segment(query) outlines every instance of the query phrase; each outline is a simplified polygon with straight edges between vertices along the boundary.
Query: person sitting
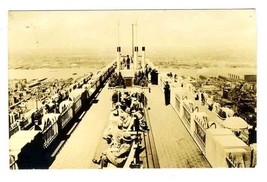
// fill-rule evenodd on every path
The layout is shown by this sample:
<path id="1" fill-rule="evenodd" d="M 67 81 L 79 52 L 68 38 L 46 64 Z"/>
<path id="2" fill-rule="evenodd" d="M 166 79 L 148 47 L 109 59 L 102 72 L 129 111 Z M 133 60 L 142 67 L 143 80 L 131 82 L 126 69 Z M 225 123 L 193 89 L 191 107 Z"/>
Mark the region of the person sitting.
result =
<path id="1" fill-rule="evenodd" d="M 134 97 L 133 95 L 130 108 L 131 112 L 132 110 L 136 110 L 136 111 L 140 108 L 140 104 L 135 95 Z"/>
<path id="2" fill-rule="evenodd" d="M 126 106 L 130 108 L 132 103 L 132 101 L 130 96 L 129 93 L 125 99 L 124 97 L 124 99 Z"/>
<path id="3" fill-rule="evenodd" d="M 122 122 L 124 132 L 125 131 L 131 131 L 132 130 L 133 122 L 134 124 L 133 119 L 135 118 L 131 117 L 128 113 L 127 115 L 122 115 L 121 118 L 120 118 Z"/>
<path id="4" fill-rule="evenodd" d="M 100 159 L 93 159 L 92 162 L 96 164 L 99 164 L 101 169 L 104 167 L 107 167 L 108 163 L 110 163 L 117 167 L 122 168 L 127 159 L 130 152 L 131 147 L 133 140 L 132 136 L 128 134 L 121 137 L 120 141 L 120 145 L 119 145 L 116 147 L 112 147 L 108 148 L 103 152 L 99 158 Z"/>
<path id="5" fill-rule="evenodd" d="M 127 112 L 127 108 L 124 103 L 123 105 L 121 102 L 117 102 L 115 105 L 114 109 L 111 110 L 114 116 L 120 116 L 122 114 L 127 114 L 128 110 Z"/>
<path id="6" fill-rule="evenodd" d="M 121 103 L 120 107 L 125 113 L 127 108 L 128 108 L 125 102 L 125 100 L 122 100 Z"/>
<path id="7" fill-rule="evenodd" d="M 108 144 L 111 146 L 117 146 L 120 142 L 120 138 L 123 134 L 122 127 L 123 126 L 122 123 L 119 123 L 117 126 L 113 125 L 110 126 L 106 129 L 105 130 L 103 135 L 103 139 L 107 141 L 107 145 Z"/>
<path id="8" fill-rule="evenodd" d="M 137 117 L 139 121 L 140 127 L 140 129 L 141 131 L 148 130 L 148 128 L 147 123 L 145 119 L 145 115 L 142 109 L 140 107 L 137 112 L 135 114 Z"/>
<path id="9" fill-rule="evenodd" d="M 126 133 L 131 133 L 133 124 L 134 123 L 133 119 L 128 115 L 130 114 L 125 113 L 120 115 L 120 119 L 118 122 L 110 124 L 105 130 L 103 135 L 103 139 L 105 139 L 110 146 L 117 145 L 119 144 L 120 137 L 121 137 Z"/>

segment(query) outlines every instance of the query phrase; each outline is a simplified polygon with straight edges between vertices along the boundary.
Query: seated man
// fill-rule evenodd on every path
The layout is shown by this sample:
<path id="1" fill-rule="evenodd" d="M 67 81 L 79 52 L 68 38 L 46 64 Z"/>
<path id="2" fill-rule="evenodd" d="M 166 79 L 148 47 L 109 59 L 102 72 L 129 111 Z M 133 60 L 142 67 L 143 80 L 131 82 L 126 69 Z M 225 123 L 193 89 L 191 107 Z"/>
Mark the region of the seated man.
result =
<path id="1" fill-rule="evenodd" d="M 135 96 L 133 97 L 132 98 L 130 109 L 133 110 L 138 110 L 140 108 L 140 104 L 136 97 Z"/>
<path id="2" fill-rule="evenodd" d="M 125 110 L 122 109 L 123 105 L 124 107 L 125 105 L 120 102 L 117 102 L 114 109 L 111 110 L 114 116 L 121 116 L 119 115 L 127 113 L 127 107 L 125 107 Z"/>
<path id="3" fill-rule="evenodd" d="M 106 167 L 109 162 L 116 166 L 117 167 L 123 167 L 123 166 L 126 161 L 131 148 L 131 146 L 133 139 L 129 134 L 125 134 L 120 140 L 120 145 L 116 147 L 111 147 L 107 149 L 103 152 L 98 160 L 96 159 L 91 160 L 96 164 L 100 164 L 100 168 Z"/>
<path id="4" fill-rule="evenodd" d="M 147 123 L 145 117 L 145 115 L 142 109 L 143 108 L 139 108 L 137 112 L 135 113 L 134 113 L 138 119 L 140 124 L 140 130 L 143 131 L 148 129 Z"/>
<path id="5" fill-rule="evenodd" d="M 132 101 L 131 97 L 129 93 L 127 93 L 124 99 L 124 101 L 127 107 L 130 108 L 132 103 Z"/>

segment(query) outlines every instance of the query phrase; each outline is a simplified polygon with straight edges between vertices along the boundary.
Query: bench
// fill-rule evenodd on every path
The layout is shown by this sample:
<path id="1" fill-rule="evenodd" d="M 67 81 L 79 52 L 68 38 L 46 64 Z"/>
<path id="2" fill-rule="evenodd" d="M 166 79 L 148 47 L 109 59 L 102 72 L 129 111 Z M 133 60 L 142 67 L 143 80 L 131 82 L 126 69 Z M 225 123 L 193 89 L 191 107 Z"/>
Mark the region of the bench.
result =
<path id="1" fill-rule="evenodd" d="M 130 152 L 124 165 L 123 168 L 130 168 L 130 166 L 132 162 L 133 161 L 135 156 L 136 150 L 138 146 L 136 143 L 134 143 L 131 148 Z"/>

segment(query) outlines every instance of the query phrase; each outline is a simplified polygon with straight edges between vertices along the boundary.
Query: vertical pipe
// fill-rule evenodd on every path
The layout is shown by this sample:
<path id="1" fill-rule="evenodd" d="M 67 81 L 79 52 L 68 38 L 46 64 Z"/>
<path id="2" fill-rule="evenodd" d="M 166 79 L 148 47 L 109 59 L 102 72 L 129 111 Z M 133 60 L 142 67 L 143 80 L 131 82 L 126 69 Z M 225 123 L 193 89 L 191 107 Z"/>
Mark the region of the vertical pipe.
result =
<path id="1" fill-rule="evenodd" d="M 120 42 L 119 31 L 119 25 L 120 25 L 118 20 L 118 46 L 120 46 Z"/>
<path id="2" fill-rule="evenodd" d="M 143 45 L 142 50 L 142 70 L 145 71 L 145 48 Z"/>
<path id="3" fill-rule="evenodd" d="M 137 35 L 137 22 L 136 20 L 135 27 L 136 25 L 135 30 L 135 46 L 138 46 Z"/>
<path id="4" fill-rule="evenodd" d="M 138 46 L 135 46 L 135 50 L 134 61 L 134 69 L 137 70 L 138 68 L 138 63 L 137 65 L 138 61 Z"/>

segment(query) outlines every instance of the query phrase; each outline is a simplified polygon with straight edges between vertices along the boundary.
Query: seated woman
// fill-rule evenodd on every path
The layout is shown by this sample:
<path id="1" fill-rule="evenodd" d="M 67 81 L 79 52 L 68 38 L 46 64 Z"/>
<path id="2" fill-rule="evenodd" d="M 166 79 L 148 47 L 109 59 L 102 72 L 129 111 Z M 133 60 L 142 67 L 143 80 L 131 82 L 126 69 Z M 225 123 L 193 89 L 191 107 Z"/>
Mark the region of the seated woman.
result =
<path id="1" fill-rule="evenodd" d="M 111 145 L 109 146 L 118 145 L 120 142 L 120 137 L 121 137 L 123 133 L 122 128 L 122 122 L 120 125 L 119 123 L 117 127 L 115 126 L 110 126 L 106 129 L 105 130 L 103 135 L 103 139 L 107 141 L 107 144 Z"/>
<path id="2" fill-rule="evenodd" d="M 103 135 L 103 139 L 105 139 L 110 146 L 116 146 L 120 144 L 120 139 L 123 135 L 128 134 L 130 134 L 132 130 L 131 131 L 133 123 L 133 122 L 132 118 L 128 115 L 126 114 L 124 114 L 120 116 L 120 119 L 118 123 L 113 123 L 108 126 L 108 128 L 106 128 Z"/>
<path id="3" fill-rule="evenodd" d="M 131 131 L 134 121 L 134 118 L 132 117 L 128 114 L 124 115 L 122 115 L 120 119 L 122 122 L 124 132 L 125 131 Z"/>
<path id="4" fill-rule="evenodd" d="M 131 146 L 133 139 L 130 135 L 123 135 L 125 136 L 121 137 L 120 143 L 121 144 L 116 147 L 111 147 L 105 150 L 98 159 L 93 159 L 92 161 L 96 164 L 100 164 L 100 168 L 106 167 L 108 163 L 112 163 L 115 166 L 120 168 L 123 167 L 123 166 L 126 161 L 131 148 Z"/>

